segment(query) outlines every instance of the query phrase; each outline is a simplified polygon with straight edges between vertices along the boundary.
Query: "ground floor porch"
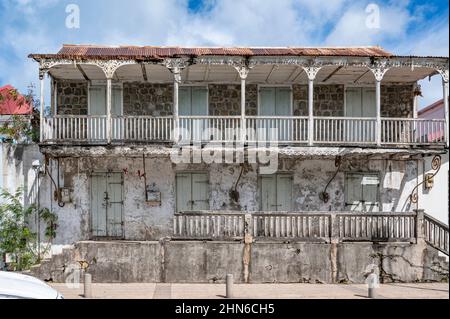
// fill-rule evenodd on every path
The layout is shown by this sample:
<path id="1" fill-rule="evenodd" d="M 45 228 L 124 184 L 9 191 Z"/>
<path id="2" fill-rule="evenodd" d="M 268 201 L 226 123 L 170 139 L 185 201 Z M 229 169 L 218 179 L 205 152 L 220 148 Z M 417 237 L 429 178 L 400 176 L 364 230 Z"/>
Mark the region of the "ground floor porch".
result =
<path id="1" fill-rule="evenodd" d="M 259 163 L 176 163 L 163 147 L 155 155 L 136 149 L 123 150 L 122 154 L 112 154 L 106 149 L 103 154 L 92 149 L 62 155 L 57 151 L 46 154 L 46 174 L 40 178 L 39 205 L 50 209 L 58 215 L 58 232 L 53 244 L 60 247 L 84 240 L 156 240 L 167 237 L 179 240 L 244 240 L 247 234 L 256 240 L 271 239 L 293 241 L 311 241 L 328 243 L 337 238 L 342 241 L 390 241 L 415 242 L 418 224 L 416 210 L 420 208 L 423 187 L 419 170 L 424 161 L 421 153 L 415 154 L 349 153 L 344 150 L 319 156 L 280 155 L 274 158 L 273 171 L 267 172 L 261 169 L 267 167 Z M 433 214 L 425 209 L 425 214 Z"/>

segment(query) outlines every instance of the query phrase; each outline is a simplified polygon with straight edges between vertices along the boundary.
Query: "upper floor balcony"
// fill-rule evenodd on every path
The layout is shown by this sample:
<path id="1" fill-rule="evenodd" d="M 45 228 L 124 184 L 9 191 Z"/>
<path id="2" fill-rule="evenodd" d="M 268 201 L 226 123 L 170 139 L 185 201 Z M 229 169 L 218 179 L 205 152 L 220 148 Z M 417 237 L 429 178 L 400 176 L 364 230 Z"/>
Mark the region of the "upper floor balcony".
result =
<path id="1" fill-rule="evenodd" d="M 172 142 L 184 144 L 218 142 L 268 143 L 293 146 L 346 146 L 389 147 L 411 146 L 428 147 L 448 147 L 448 58 L 413 57 L 396 57 L 379 48 L 327 49 L 192 49 L 170 48 L 102 48 L 79 46 L 65 46 L 57 55 L 31 55 L 40 65 L 41 79 L 47 73 L 51 79 L 51 114 L 41 114 L 41 143 L 46 144 L 85 144 L 89 145 Z M 420 93 L 419 80 L 438 74 L 442 76 L 446 115 L 444 119 L 417 119 L 417 97 Z M 42 79 L 42 104 L 45 96 Z"/>

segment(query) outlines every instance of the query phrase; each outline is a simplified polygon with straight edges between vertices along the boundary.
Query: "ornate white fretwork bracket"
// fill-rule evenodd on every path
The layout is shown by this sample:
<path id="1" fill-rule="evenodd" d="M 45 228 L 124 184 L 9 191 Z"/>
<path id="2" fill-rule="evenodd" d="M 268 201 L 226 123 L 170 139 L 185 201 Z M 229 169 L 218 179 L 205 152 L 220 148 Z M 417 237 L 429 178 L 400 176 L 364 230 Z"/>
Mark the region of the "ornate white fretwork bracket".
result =
<path id="1" fill-rule="evenodd" d="M 103 70 L 107 79 L 112 79 L 117 69 L 121 67 L 122 66 L 127 65 L 136 64 L 136 62 L 132 60 L 96 60 L 91 62 L 87 62 L 87 64 L 92 64 L 96 65 Z"/>
<path id="2" fill-rule="evenodd" d="M 387 61 L 376 61 L 370 69 L 374 75 L 376 80 L 376 81 L 381 82 L 385 74 L 389 69 L 389 67 Z"/>
<path id="3" fill-rule="evenodd" d="M 184 69 L 190 65 L 190 63 L 189 59 L 183 58 L 173 58 L 171 59 L 165 59 L 162 63 L 165 67 L 169 69 L 174 76 L 174 80 L 178 83 L 181 83 L 181 73 Z"/>
<path id="4" fill-rule="evenodd" d="M 244 80 L 246 79 L 249 73 L 250 69 L 250 68 L 245 65 L 234 65 L 234 67 L 237 71 L 238 72 L 241 79 Z"/>
<path id="5" fill-rule="evenodd" d="M 443 68 L 438 68 L 436 69 L 442 77 L 443 81 L 446 83 L 450 82 L 449 81 L 449 70 L 446 68 L 441 67 Z"/>
<path id="6" fill-rule="evenodd" d="M 321 68 L 322 67 L 317 65 L 313 65 L 311 66 L 303 67 L 304 70 L 309 80 L 314 81 L 316 77 Z"/>

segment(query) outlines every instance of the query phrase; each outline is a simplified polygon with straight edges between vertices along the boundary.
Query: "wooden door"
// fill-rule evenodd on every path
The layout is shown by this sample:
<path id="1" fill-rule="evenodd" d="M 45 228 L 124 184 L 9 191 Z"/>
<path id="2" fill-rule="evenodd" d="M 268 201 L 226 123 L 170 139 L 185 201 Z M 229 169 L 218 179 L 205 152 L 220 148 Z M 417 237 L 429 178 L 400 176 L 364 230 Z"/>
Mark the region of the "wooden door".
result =
<path id="1" fill-rule="evenodd" d="M 123 238 L 123 178 L 121 173 L 96 173 L 91 176 L 91 229 L 93 237 L 102 237 Z"/>

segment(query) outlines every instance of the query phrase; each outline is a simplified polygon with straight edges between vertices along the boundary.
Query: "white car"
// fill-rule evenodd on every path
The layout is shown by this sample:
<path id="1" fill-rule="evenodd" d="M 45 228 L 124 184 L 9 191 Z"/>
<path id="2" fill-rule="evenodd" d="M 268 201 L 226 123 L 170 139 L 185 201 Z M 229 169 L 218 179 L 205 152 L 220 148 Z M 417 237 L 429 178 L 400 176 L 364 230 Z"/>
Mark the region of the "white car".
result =
<path id="1" fill-rule="evenodd" d="M 9 272 L 0 271 L 0 299 L 64 299 L 60 293 L 39 279 L 26 275 Z"/>

